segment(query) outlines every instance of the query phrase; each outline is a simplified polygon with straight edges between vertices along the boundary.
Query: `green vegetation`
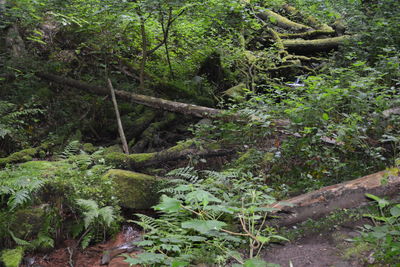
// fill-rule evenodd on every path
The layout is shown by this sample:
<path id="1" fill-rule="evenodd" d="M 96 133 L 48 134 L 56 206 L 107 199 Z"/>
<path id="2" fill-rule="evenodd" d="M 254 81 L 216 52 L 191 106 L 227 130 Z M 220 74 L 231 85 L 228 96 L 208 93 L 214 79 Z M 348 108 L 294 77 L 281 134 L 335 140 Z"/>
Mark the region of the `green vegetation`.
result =
<path id="1" fill-rule="evenodd" d="M 365 214 L 364 216 L 371 218 L 373 225 L 366 224 L 362 228 L 361 236 L 355 239 L 358 244 L 363 243 L 369 244 L 369 248 L 374 252 L 373 257 L 379 262 L 389 264 L 398 264 L 398 260 L 400 255 L 400 204 L 394 204 L 382 198 L 369 194 L 366 195 L 375 201 L 378 209 L 378 212 L 374 214 Z"/>
<path id="2" fill-rule="evenodd" d="M 346 211 L 332 214 L 321 221 L 309 221 L 296 231 L 279 235 L 269 223 L 275 213 L 269 206 L 273 202 L 360 177 L 399 165 L 400 161 L 400 16 L 400 2 L 395 0 L 269 0 L 145 0 L 131 1 L 109 0 L 1 0 L 0 8 L 0 259 L 7 266 L 18 266 L 25 253 L 48 252 L 67 239 L 76 239 L 75 251 L 110 238 L 120 229 L 120 223 L 130 219 L 121 216 L 151 209 L 155 216 L 136 214 L 135 224 L 145 230 L 143 241 L 136 244 L 145 250 L 135 258 L 127 255 L 127 261 L 132 264 L 184 266 L 198 264 L 266 266 L 262 256 L 269 243 L 282 241 L 338 223 L 343 219 L 356 221 L 360 217 Z M 364 227 L 359 242 L 367 242 L 377 261 L 395 265 L 399 254 L 399 206 L 369 194 L 377 202 L 379 214 L 369 215 L 375 225 Z M 107 86 L 109 78 L 116 90 L 120 118 L 131 154 L 123 153 L 120 146 L 120 131 Z"/>

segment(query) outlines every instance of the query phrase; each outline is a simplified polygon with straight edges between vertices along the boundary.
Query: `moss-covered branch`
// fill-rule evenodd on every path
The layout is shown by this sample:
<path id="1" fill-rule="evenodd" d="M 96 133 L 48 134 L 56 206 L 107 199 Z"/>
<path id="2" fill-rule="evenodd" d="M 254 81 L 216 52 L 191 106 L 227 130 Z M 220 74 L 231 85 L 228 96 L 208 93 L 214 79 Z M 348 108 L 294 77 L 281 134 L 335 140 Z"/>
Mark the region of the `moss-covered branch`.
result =
<path id="1" fill-rule="evenodd" d="M 207 158 L 210 157 L 215 157 L 228 155 L 232 153 L 232 150 L 222 149 L 221 150 L 217 144 L 209 144 L 203 149 L 199 148 L 194 141 L 190 140 L 179 144 L 175 146 L 160 152 L 146 153 L 140 153 L 127 155 L 123 153 L 117 152 L 108 153 L 103 156 L 108 163 L 116 165 L 124 168 L 131 169 L 139 169 L 158 164 L 165 162 L 177 160 L 185 159 L 189 156 L 193 156 L 194 155 Z"/>
<path id="2" fill-rule="evenodd" d="M 285 39 L 293 39 L 297 38 L 306 39 L 311 39 L 319 36 L 326 35 L 330 36 L 334 34 L 336 32 L 332 29 L 330 30 L 317 30 L 309 31 L 298 33 L 280 33 L 279 36 L 280 38 Z"/>
<path id="3" fill-rule="evenodd" d="M 306 25 L 294 22 L 285 17 L 270 10 L 265 10 L 263 13 L 257 14 L 258 17 L 264 20 L 268 19 L 273 23 L 282 28 L 297 31 L 308 31 L 312 30 L 312 28 Z"/>
<path id="4" fill-rule="evenodd" d="M 336 49 L 347 40 L 349 40 L 351 36 L 347 35 L 342 36 L 330 38 L 311 40 L 304 40 L 300 39 L 292 40 L 283 40 L 283 44 L 287 50 L 293 52 L 308 53 L 312 53 L 320 51 L 328 51 L 334 49 Z"/>
<path id="5" fill-rule="evenodd" d="M 115 90 L 115 94 L 119 97 L 123 99 L 154 108 L 159 109 L 180 113 L 197 117 L 203 118 L 205 117 L 210 118 L 214 118 L 222 115 L 223 111 L 224 110 L 220 110 L 202 106 L 200 106 L 178 102 L 168 100 L 149 96 L 137 94 L 119 90 Z M 88 84 L 87 83 L 53 74 L 45 73 L 36 73 L 37 76 L 43 79 L 64 85 L 70 86 L 79 89 L 92 92 L 94 93 L 108 95 L 108 89 L 104 87 Z"/>

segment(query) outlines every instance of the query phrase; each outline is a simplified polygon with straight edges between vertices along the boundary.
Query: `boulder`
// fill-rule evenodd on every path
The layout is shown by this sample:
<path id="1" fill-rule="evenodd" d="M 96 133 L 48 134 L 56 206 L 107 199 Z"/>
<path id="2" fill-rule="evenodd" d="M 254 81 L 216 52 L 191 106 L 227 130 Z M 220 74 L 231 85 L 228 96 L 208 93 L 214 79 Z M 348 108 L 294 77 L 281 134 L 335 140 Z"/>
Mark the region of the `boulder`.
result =
<path id="1" fill-rule="evenodd" d="M 115 169 L 113 169 L 108 171 L 105 175 L 107 178 L 112 179 L 116 186 L 117 190 L 116 195 L 121 201 L 120 203 L 121 207 L 133 209 L 149 209 L 158 203 L 160 195 L 159 192 L 164 186 L 165 180 L 157 177 L 130 171 Z"/>

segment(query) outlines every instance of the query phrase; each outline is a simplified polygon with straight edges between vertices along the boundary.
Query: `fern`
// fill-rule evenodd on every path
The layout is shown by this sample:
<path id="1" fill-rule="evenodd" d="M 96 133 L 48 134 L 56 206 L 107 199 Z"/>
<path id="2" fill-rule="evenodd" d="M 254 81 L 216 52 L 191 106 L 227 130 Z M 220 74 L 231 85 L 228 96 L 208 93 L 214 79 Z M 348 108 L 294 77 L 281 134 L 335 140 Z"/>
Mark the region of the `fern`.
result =
<path id="1" fill-rule="evenodd" d="M 66 159 L 73 155 L 79 154 L 81 145 L 79 141 L 75 140 L 70 142 L 69 142 L 64 149 L 63 152 L 60 153 L 59 157 L 62 159 Z"/>
<path id="2" fill-rule="evenodd" d="M 173 170 L 166 175 L 169 176 L 179 178 L 192 183 L 197 183 L 201 182 L 201 180 L 197 172 L 193 167 L 188 166 L 186 167 Z"/>

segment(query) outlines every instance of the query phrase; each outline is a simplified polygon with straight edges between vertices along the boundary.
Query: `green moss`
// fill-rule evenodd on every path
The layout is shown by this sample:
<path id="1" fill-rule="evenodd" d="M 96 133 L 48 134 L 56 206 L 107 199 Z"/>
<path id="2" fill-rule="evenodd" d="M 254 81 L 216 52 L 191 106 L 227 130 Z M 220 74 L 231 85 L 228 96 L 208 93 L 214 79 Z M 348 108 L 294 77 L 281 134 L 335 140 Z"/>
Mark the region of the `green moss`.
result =
<path id="1" fill-rule="evenodd" d="M 3 263 L 4 263 L 6 267 L 18 267 L 21 263 L 23 258 L 24 252 L 24 251 L 23 247 L 18 247 L 14 249 L 4 250 L 1 255 L 1 259 Z"/>
<path id="2" fill-rule="evenodd" d="M 22 162 L 30 161 L 37 153 L 39 149 L 40 148 L 28 148 L 30 149 L 25 149 L 14 153 L 4 158 L 0 158 L 0 166 L 4 166 L 7 164 Z"/>
<path id="3" fill-rule="evenodd" d="M 91 154 L 97 150 L 95 146 L 93 144 L 89 143 L 85 143 L 84 145 L 83 143 L 82 149 L 86 152 L 90 154 Z"/>
<path id="4" fill-rule="evenodd" d="M 364 258 L 366 253 L 372 250 L 372 249 L 371 245 L 365 242 L 361 243 L 358 243 L 354 246 L 349 248 L 344 252 L 343 257 L 344 259 L 349 260 L 353 258 L 361 259 Z"/>
<path id="5" fill-rule="evenodd" d="M 178 152 L 189 148 L 194 145 L 195 145 L 195 142 L 192 140 L 186 140 L 186 141 L 178 143 L 178 144 L 166 150 L 169 152 Z"/>
<path id="6" fill-rule="evenodd" d="M 147 161 L 153 159 L 155 157 L 156 153 L 140 153 L 136 154 L 132 154 L 128 156 L 129 160 L 134 163 L 139 163 Z"/>
<path id="7" fill-rule="evenodd" d="M 121 201 L 120 206 L 133 209 L 148 209 L 157 204 L 159 199 L 159 195 L 158 191 L 162 188 L 163 180 L 156 177 L 124 170 L 113 169 L 108 171 L 105 175 L 106 178 L 110 179 L 114 182 L 117 189 L 116 195 Z"/>

